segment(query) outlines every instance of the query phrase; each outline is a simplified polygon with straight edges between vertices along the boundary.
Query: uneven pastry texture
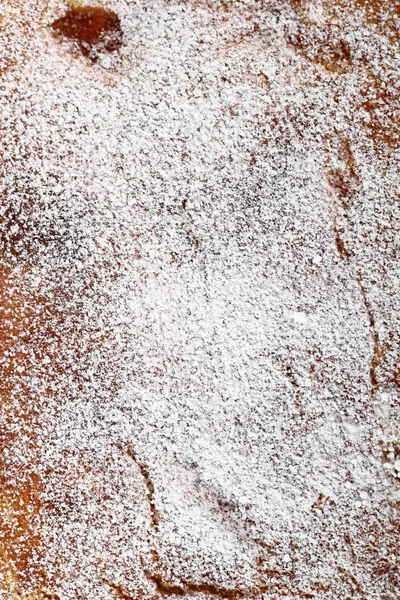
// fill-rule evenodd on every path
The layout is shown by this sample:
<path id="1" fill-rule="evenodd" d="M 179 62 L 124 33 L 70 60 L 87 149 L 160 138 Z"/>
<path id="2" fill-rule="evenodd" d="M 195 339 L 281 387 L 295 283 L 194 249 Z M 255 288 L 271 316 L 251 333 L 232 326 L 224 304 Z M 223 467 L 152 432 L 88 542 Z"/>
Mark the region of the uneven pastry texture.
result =
<path id="1" fill-rule="evenodd" d="M 396 600 L 399 592 L 400 415 L 399 308 L 399 81 L 400 3 L 371 0 L 172 1 L 122 0 L 82 5 L 75 2 L 2 0 L 0 23 L 0 362 L 2 375 L 0 421 L 0 598 L 7 600 L 153 600 L 164 596 L 240 599 Z M 106 30 L 71 34 L 69 11 L 101 9 Z"/>

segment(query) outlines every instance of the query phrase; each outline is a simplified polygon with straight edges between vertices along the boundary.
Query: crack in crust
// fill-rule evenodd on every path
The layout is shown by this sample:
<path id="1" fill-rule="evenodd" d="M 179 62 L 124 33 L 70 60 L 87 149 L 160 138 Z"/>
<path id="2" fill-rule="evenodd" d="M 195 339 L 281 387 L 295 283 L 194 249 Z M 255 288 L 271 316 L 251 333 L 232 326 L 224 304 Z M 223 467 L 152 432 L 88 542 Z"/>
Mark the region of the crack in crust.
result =
<path id="1" fill-rule="evenodd" d="M 141 560 L 143 572 L 147 580 L 153 584 L 155 593 L 150 600 L 157 600 L 161 597 L 177 596 L 181 597 L 200 594 L 221 600 L 229 600 L 258 599 L 264 594 L 276 590 L 283 594 L 294 593 L 299 600 L 317 598 L 316 594 L 298 588 L 294 589 L 294 581 L 295 577 L 293 571 L 283 571 L 279 569 L 264 568 L 258 570 L 260 576 L 258 585 L 246 588 L 227 588 L 214 583 L 199 583 L 177 579 L 173 582 L 166 580 L 163 574 L 163 566 L 160 556 L 151 539 L 153 533 L 158 534 L 160 519 L 160 514 L 155 503 L 155 487 L 148 469 L 139 459 L 132 447 L 127 444 L 123 446 L 119 445 L 119 449 L 127 454 L 137 467 L 145 485 L 150 512 L 149 543 L 150 548 L 146 557 Z M 104 583 L 110 587 L 121 600 L 141 600 L 142 595 L 130 591 L 121 585 L 103 579 Z M 318 584 L 316 590 L 324 590 L 323 586 Z M 291 587 L 289 591 L 289 581 Z M 286 580 L 282 581 L 283 576 Z"/>
<path id="2" fill-rule="evenodd" d="M 129 446 L 126 448 L 126 452 L 131 459 L 137 466 L 144 482 L 146 489 L 146 494 L 148 501 L 150 509 L 150 520 L 151 518 L 150 526 L 153 531 L 158 532 L 159 525 L 160 519 L 160 515 L 155 503 L 154 497 L 155 491 L 154 485 L 151 478 L 148 470 L 146 466 L 141 463 L 132 448 Z"/>
<path id="3" fill-rule="evenodd" d="M 261 595 L 272 591 L 279 581 L 278 590 L 288 595 L 289 591 L 287 583 L 282 582 L 282 577 L 287 576 L 293 585 L 293 572 L 284 572 L 278 569 L 263 569 L 259 571 L 260 577 L 259 584 L 248 588 L 228 588 L 212 583 L 197 583 L 189 581 L 179 580 L 175 582 L 166 581 L 162 573 L 163 568 L 158 551 L 153 545 L 150 549 L 146 559 L 142 558 L 142 564 L 143 572 L 148 581 L 154 585 L 155 593 L 151 600 L 157 600 L 161 597 L 177 596 L 182 597 L 195 594 L 202 594 L 220 600 L 258 599 Z M 127 445 L 119 448 L 126 453 L 136 465 L 143 479 L 146 489 L 146 494 L 150 510 L 150 533 L 158 533 L 160 518 L 160 514 L 156 506 L 154 495 L 155 487 L 147 467 L 141 463 L 131 446 Z M 139 596 L 127 590 L 123 586 L 104 580 L 107 585 L 114 590 L 118 598 L 122 600 L 138 600 Z M 298 599 L 312 599 L 318 597 L 314 594 L 300 589 L 292 590 Z"/>
<path id="4" fill-rule="evenodd" d="M 122 600 L 135 600 L 134 596 L 133 596 L 124 589 L 121 585 L 117 584 L 105 579 L 103 579 L 103 583 L 104 583 L 114 591 L 118 598 Z"/>
<path id="5" fill-rule="evenodd" d="M 343 234 L 345 233 L 344 228 L 338 226 L 337 221 L 337 215 L 335 215 L 333 221 L 333 228 L 335 245 L 337 252 L 343 262 L 349 262 L 350 257 L 350 253 L 347 249 L 346 245 L 343 240 Z"/>
<path id="6" fill-rule="evenodd" d="M 172 585 L 164 582 L 159 574 L 155 575 L 149 575 L 149 577 L 156 586 L 157 593 L 162 596 L 184 596 L 192 594 L 199 593 L 221 599 L 231 599 L 254 598 L 268 591 L 269 586 L 265 586 L 261 587 L 256 590 L 229 589 L 223 588 L 210 584 L 197 584 L 189 582 L 184 582 L 180 585 Z"/>
<path id="7" fill-rule="evenodd" d="M 334 239 L 337 252 L 341 260 L 350 265 L 352 261 L 352 253 L 347 247 L 344 241 L 343 236 L 345 232 L 345 227 L 338 224 L 339 214 L 339 205 L 342 210 L 344 221 L 349 225 L 349 219 L 347 213 L 352 199 L 357 190 L 358 178 L 355 159 L 349 139 L 341 139 L 341 148 L 345 162 L 345 167 L 343 170 L 337 169 L 333 170 L 328 173 L 328 183 L 334 191 L 338 202 L 334 205 L 333 225 Z M 370 363 L 369 375 L 371 392 L 371 399 L 374 399 L 379 386 L 378 370 L 383 360 L 383 350 L 376 324 L 373 308 L 368 296 L 367 290 L 364 284 L 362 275 L 360 270 L 357 271 L 356 280 L 368 320 L 370 332 L 373 348 Z"/>
<path id="8" fill-rule="evenodd" d="M 288 0 L 296 16 L 293 27 L 287 34 L 287 42 L 299 55 L 309 62 L 323 66 L 339 83 L 340 79 L 335 76 L 353 72 L 363 74 L 354 96 L 353 115 L 357 118 L 361 117 L 363 131 L 372 141 L 376 151 L 387 158 L 399 144 L 399 129 L 394 108 L 399 103 L 395 77 L 389 69 L 377 73 L 370 62 L 353 51 L 354 43 L 346 32 L 346 10 L 350 15 L 354 10 L 365 26 L 374 30 L 391 42 L 399 40 L 399 32 L 393 24 L 399 13 L 398 7 L 389 5 L 382 0 L 351 0 L 351 11 L 344 0 L 323 0 L 318 5 L 324 15 L 323 19 L 314 18 L 308 8 L 312 5 L 306 0 Z M 387 341 L 385 333 L 380 333 L 376 325 L 376 317 L 366 284 L 367 273 L 355 264 L 355 250 L 346 238 L 346 234 L 354 225 L 352 217 L 347 214 L 360 183 L 360 175 L 352 149 L 350 139 L 346 139 L 335 127 L 330 141 L 339 142 L 341 159 L 345 167 L 332 169 L 327 174 L 329 184 L 336 194 L 337 201 L 334 206 L 333 225 L 334 242 L 339 258 L 351 268 L 358 285 L 367 316 L 372 340 L 372 355 L 370 363 L 370 378 L 371 398 L 375 397 L 377 391 L 384 383 L 400 388 L 400 369 L 390 363 L 393 359 L 386 353 L 395 334 L 391 332 Z"/>
<path id="9" fill-rule="evenodd" d="M 198 583 L 183 581 L 176 583 L 172 583 L 165 580 L 162 574 L 162 567 L 160 557 L 158 552 L 153 546 L 149 553 L 150 559 L 154 569 L 149 568 L 142 559 L 143 571 L 146 577 L 155 587 L 156 594 L 154 598 L 170 596 L 184 596 L 196 593 L 200 593 L 220 599 L 229 599 L 255 598 L 268 591 L 271 588 L 268 582 L 262 583 L 258 586 L 246 589 L 230 588 L 225 588 L 216 584 L 208 583 Z M 155 488 L 149 472 L 146 466 L 141 463 L 133 449 L 129 446 L 122 448 L 136 465 L 143 479 L 146 489 L 146 494 L 149 505 L 150 513 L 150 530 L 154 533 L 158 533 L 160 518 L 160 514 L 156 506 L 154 496 L 155 492 Z M 133 596 L 121 586 L 107 581 L 106 583 L 113 589 L 121 600 L 134 600 Z M 278 571 L 264 571 L 267 577 L 279 576 L 282 574 Z M 312 596 L 302 596 L 305 597 L 314 597 Z"/>
<path id="10" fill-rule="evenodd" d="M 373 352 L 370 363 L 370 373 L 371 395 L 373 399 L 379 387 L 379 381 L 377 371 L 382 362 L 383 356 L 383 351 L 376 325 L 374 314 L 369 298 L 360 273 L 358 273 L 357 279 L 359 288 L 362 296 L 363 302 L 368 318 L 372 341 L 373 341 Z"/>

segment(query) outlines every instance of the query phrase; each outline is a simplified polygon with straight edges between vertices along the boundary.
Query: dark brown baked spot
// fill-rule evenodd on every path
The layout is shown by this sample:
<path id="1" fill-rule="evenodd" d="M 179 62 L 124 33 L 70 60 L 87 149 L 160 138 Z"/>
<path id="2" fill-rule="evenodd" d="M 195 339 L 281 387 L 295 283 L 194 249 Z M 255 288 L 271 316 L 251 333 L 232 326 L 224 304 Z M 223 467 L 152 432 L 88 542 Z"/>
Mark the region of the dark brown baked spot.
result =
<path id="1" fill-rule="evenodd" d="M 56 36 L 62 39 L 68 39 L 73 41 L 77 44 L 84 55 L 94 59 L 97 52 L 102 51 L 111 52 L 117 50 L 121 46 L 123 37 L 120 20 L 118 16 L 115 12 L 103 8 L 93 7 L 78 7 L 69 10 L 65 15 L 52 23 L 51 27 Z"/>

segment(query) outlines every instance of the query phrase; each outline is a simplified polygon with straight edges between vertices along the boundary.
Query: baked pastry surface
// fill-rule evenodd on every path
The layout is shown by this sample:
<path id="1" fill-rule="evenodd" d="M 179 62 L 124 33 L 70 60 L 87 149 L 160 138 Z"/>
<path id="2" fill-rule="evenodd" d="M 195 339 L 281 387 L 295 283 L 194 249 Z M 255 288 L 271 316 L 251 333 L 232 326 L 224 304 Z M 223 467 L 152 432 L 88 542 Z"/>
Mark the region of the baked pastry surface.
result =
<path id="1" fill-rule="evenodd" d="M 6 600 L 149 600 L 164 596 L 240 599 L 396 600 L 399 587 L 399 252 L 399 2 L 353 0 L 127 1 L 67 4 L 58 0 L 27 2 L 5 0 L 0 25 L 0 311 L 0 361 L 2 377 L 0 423 L 0 592 Z"/>

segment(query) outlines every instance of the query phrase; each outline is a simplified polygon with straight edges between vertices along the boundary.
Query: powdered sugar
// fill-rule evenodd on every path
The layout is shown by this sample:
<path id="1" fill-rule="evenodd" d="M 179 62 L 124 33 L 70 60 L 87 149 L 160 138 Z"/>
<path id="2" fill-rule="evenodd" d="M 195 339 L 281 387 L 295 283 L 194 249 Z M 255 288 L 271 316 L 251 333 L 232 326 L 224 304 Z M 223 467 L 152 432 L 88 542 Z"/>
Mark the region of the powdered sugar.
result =
<path id="1" fill-rule="evenodd" d="M 4 30 L 6 65 L 1 81 L 3 306 L 11 305 L 11 320 L 4 345 L 6 387 L 3 413 L 5 494 L 21 502 L 23 536 L 5 530 L 4 598 L 47 590 L 63 600 L 202 595 L 221 598 L 394 598 L 396 593 L 395 520 L 396 459 L 386 442 L 398 436 L 398 312 L 396 151 L 386 137 L 398 107 L 392 77 L 399 65 L 385 32 L 359 12 L 333 17 L 326 3 L 239 2 L 225 5 L 188 2 L 113 2 L 108 6 L 120 17 L 124 43 L 117 53 L 102 52 L 94 63 L 66 40 L 58 41 L 47 27 L 67 9 L 58 2 L 14 8 Z M 392 100 L 371 108 L 362 87 L 378 78 L 388 86 Z M 25 492 L 33 472 L 36 477 L 28 503 Z M 379 394 L 390 392 L 391 403 L 382 408 Z"/>

